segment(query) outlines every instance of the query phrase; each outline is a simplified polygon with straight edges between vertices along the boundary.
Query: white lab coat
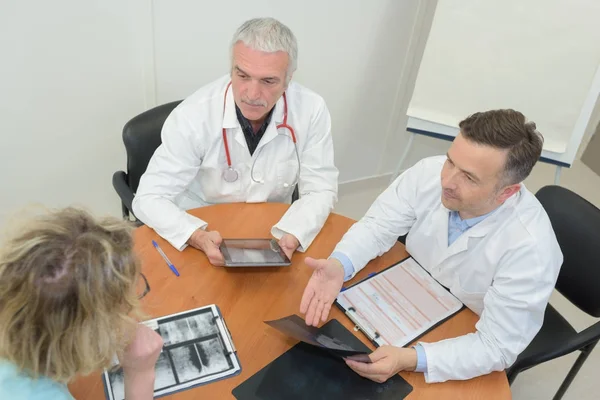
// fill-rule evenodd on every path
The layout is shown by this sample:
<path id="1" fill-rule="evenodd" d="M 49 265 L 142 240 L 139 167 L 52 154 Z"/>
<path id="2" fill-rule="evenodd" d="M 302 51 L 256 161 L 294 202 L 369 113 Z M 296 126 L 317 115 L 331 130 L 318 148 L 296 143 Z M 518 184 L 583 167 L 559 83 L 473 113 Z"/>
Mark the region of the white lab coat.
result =
<path id="1" fill-rule="evenodd" d="M 162 144 L 155 152 L 141 181 L 133 202 L 133 210 L 135 215 L 178 249 L 183 250 L 189 237 L 198 228 L 206 229 L 208 223 L 183 211 L 216 203 L 244 202 L 254 203 L 267 202 L 290 202 L 298 169 L 298 163 L 289 130 L 275 127 L 283 121 L 283 97 L 276 103 L 271 120 L 254 154 L 250 155 L 244 135 L 237 119 L 232 89 L 228 89 L 226 107 L 223 111 L 224 92 L 231 78 L 227 75 L 205 86 L 183 101 L 168 117 L 162 129 Z M 293 234 L 299 241 L 301 252 L 309 246 L 322 227 L 337 200 L 337 187 L 338 171 L 334 165 L 330 116 L 324 101 L 320 96 L 292 81 L 286 91 L 288 106 L 288 123 L 295 131 L 300 161 L 299 191 L 300 197 L 273 228 L 272 233 L 278 240 L 285 233 Z M 227 164 L 222 135 L 222 127 L 226 128 L 232 166 L 240 175 L 234 183 L 226 182 L 222 177 Z M 251 165 L 256 158 L 254 177 L 259 183 L 253 181 L 250 176 Z"/>
<path id="2" fill-rule="evenodd" d="M 536 197 L 524 187 L 484 220 L 468 230 L 448 246 L 448 229 L 449 211 L 441 203 L 441 171 L 446 156 L 424 159 L 401 175 L 374 203 L 364 217 L 349 230 L 335 250 L 347 255 L 357 270 L 363 268 L 369 260 L 386 252 L 394 245 L 398 237 L 407 233 L 406 247 L 408 252 L 434 277 L 480 317 L 474 333 L 434 343 L 423 343 L 427 361 L 426 382 L 467 379 L 509 367 L 532 340 L 541 327 L 546 306 L 556 281 L 563 258 L 548 216 Z"/>

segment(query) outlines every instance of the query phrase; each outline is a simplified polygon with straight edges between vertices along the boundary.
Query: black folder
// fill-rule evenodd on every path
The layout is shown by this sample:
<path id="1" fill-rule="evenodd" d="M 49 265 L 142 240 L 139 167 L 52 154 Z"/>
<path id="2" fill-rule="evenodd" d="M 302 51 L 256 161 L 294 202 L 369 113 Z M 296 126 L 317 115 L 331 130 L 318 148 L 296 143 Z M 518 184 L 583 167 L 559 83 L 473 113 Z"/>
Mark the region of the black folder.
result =
<path id="1" fill-rule="evenodd" d="M 401 399 L 407 396 L 412 390 L 412 386 L 405 381 L 401 376 L 396 375 L 384 383 L 377 383 L 360 376 L 350 369 L 341 358 L 335 356 L 324 350 L 303 342 L 300 342 L 248 379 L 235 388 L 231 393 L 239 400 L 294 400 L 307 399 L 314 400 L 321 399 L 334 400 L 338 399 L 349 400 L 382 400 Z M 365 345 L 340 323 L 335 319 L 330 321 L 321 328 L 325 333 L 359 349 L 370 352 L 369 348 Z"/>

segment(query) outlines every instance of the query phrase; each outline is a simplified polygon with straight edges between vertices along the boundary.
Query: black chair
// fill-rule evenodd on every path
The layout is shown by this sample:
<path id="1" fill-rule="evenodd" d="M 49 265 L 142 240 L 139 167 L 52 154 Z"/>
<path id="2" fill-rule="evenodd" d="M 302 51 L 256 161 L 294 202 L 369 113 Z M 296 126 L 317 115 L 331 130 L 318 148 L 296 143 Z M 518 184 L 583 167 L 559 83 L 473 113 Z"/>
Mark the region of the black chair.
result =
<path id="1" fill-rule="evenodd" d="M 112 180 L 113 186 L 120 198 L 122 203 L 122 210 L 123 218 L 129 219 L 130 215 L 134 216 L 132 209 L 132 203 L 141 177 L 146 170 L 149 162 L 156 149 L 161 145 L 161 132 L 164 122 L 173 110 L 182 101 L 180 100 L 158 106 L 148 110 L 136 116 L 126 123 L 123 129 L 122 137 L 126 149 L 127 157 L 127 172 L 121 171 L 114 172 Z"/>
<path id="2" fill-rule="evenodd" d="M 121 200 L 123 219 L 129 219 L 130 215 L 135 218 L 132 208 L 132 203 L 141 178 L 145 171 L 152 156 L 161 143 L 161 132 L 164 122 L 175 107 L 181 103 L 181 100 L 158 106 L 144 112 L 133 118 L 125 124 L 122 135 L 127 155 L 127 172 L 121 171 L 114 172 L 112 180 L 113 186 Z M 292 197 L 292 203 L 299 198 L 298 186 L 296 184 Z"/>
<path id="3" fill-rule="evenodd" d="M 402 236 L 398 237 L 398 241 L 402 243 L 404 245 L 406 245 L 406 240 L 408 233 Z"/>
<path id="4" fill-rule="evenodd" d="M 564 257 L 562 267 L 556 285 L 557 290 L 581 310 L 594 317 L 600 317 L 600 210 L 578 195 L 560 186 L 546 186 L 538 191 L 536 195 L 548 214 Z M 543 326 L 532 342 L 518 357 L 516 361 L 507 371 L 509 383 L 513 382 L 519 373 L 544 362 L 554 359 L 578 350 L 581 352 L 579 356 L 555 395 L 553 399 L 561 399 L 583 364 L 600 339 L 600 321 L 578 333 L 549 303 L 545 312 Z"/>

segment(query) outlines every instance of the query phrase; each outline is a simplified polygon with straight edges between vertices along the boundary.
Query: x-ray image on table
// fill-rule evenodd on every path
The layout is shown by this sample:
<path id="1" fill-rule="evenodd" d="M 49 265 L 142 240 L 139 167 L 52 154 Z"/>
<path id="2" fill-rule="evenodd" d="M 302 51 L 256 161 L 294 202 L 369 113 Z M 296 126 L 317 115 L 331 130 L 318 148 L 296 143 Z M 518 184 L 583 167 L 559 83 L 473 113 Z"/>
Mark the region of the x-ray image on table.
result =
<path id="1" fill-rule="evenodd" d="M 241 369 L 231 338 L 218 309 L 215 305 L 209 306 L 144 322 L 148 326 L 155 330 L 163 339 L 163 348 L 155 367 L 156 376 L 154 390 L 154 398 L 159 397 L 238 374 Z M 122 367 L 104 372 L 103 377 L 107 399 L 112 400 L 124 400 L 124 379 Z"/>

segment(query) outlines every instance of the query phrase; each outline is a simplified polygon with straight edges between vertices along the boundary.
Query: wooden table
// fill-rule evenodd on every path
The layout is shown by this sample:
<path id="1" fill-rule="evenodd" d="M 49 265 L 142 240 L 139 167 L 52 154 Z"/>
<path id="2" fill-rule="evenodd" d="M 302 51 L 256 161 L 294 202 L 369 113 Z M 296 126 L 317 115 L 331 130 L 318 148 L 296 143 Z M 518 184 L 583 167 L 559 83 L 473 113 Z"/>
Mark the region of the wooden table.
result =
<path id="1" fill-rule="evenodd" d="M 354 221 L 341 215 L 331 214 L 319 235 L 305 254 L 295 253 L 292 267 L 240 269 L 213 267 L 201 252 L 190 247 L 179 253 L 149 228 L 141 227 L 135 231 L 135 249 L 142 261 L 142 270 L 148 279 L 152 291 L 143 299 L 144 310 L 153 318 L 215 303 L 220 307 L 232 335 L 242 367 L 242 373 L 234 377 L 172 395 L 171 399 L 231 399 L 231 390 L 297 343 L 262 322 L 299 313 L 300 298 L 312 271 L 302 263 L 305 256 L 320 258 L 328 257 L 336 244 Z M 210 230 L 218 230 L 224 238 L 242 238 L 269 237 L 271 228 L 289 207 L 284 204 L 242 204 L 215 205 L 194 210 L 190 212 L 208 222 Z M 438 384 L 426 384 L 422 373 L 403 373 L 401 375 L 415 388 L 408 399 L 509 399 L 511 395 L 506 374 L 498 372 L 467 381 L 455 381 Z M 473 332 L 478 317 L 469 310 L 464 310 L 423 337 L 422 341 L 435 341 Z M 69 387 L 75 399 L 90 400 L 105 399 L 100 373 L 75 380 Z M 407 256 L 403 244 L 397 243 L 387 254 L 374 260 L 356 276 L 355 281 L 365 278 L 368 273 L 379 271 Z M 151 244 L 152 239 L 157 240 L 182 275 L 178 278 L 172 273 Z M 337 319 L 349 329 L 353 328 L 351 321 L 337 308 L 333 307 L 330 317 Z M 373 350 L 373 345 L 359 332 L 357 336 Z"/>

